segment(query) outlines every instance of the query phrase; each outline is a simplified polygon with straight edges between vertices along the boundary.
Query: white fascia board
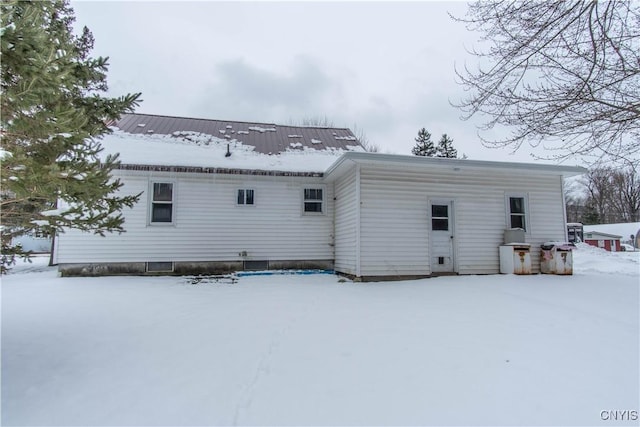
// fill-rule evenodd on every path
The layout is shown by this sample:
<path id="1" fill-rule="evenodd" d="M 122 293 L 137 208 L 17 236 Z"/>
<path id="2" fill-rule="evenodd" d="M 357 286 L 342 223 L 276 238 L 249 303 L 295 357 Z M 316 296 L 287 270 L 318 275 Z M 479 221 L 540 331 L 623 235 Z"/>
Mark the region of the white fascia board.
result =
<path id="1" fill-rule="evenodd" d="M 583 231 L 584 235 L 599 236 L 612 239 L 616 239 L 617 240 L 622 239 L 622 236 L 606 233 L 595 231 Z M 584 237 L 585 239 L 594 240 L 598 238 L 592 237 L 591 238 Z"/>
<path id="2" fill-rule="evenodd" d="M 572 166 L 528 163 L 506 162 L 460 159 L 438 158 L 409 155 L 386 154 L 362 152 L 349 152 L 344 154 L 326 170 L 324 175 L 326 180 L 331 180 L 331 175 L 340 171 L 343 167 L 345 163 L 352 162 L 364 164 L 411 165 L 411 166 L 435 168 L 450 169 L 455 171 L 467 169 L 493 169 L 527 171 L 531 173 L 560 175 L 564 177 L 579 175 L 586 173 L 588 169 L 578 166 Z"/>

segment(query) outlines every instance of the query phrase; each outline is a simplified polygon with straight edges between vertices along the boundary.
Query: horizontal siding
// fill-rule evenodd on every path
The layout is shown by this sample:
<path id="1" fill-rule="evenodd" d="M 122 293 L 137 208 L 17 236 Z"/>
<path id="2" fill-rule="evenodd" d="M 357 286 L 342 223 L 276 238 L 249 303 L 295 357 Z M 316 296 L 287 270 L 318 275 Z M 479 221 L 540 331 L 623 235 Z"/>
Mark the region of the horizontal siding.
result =
<path id="1" fill-rule="evenodd" d="M 357 275 L 359 257 L 362 276 L 411 275 L 429 275 L 429 200 L 436 198 L 453 199 L 457 271 L 462 274 L 490 274 L 499 272 L 498 246 L 502 243 L 504 230 L 507 226 L 505 193 L 526 193 L 528 197 L 529 228 L 526 239 L 532 246 L 533 271 L 539 270 L 539 244 L 545 241 L 565 239 L 561 177 L 548 175 L 511 175 L 502 171 L 428 171 L 409 168 L 388 168 L 362 164 L 360 182 L 361 204 L 357 203 L 355 167 L 337 182 L 325 185 L 325 216 L 307 216 L 302 214 L 302 188 L 306 185 L 323 185 L 320 178 L 267 177 L 124 171 L 117 172 L 124 180 L 123 194 L 144 193 L 135 208 L 124 210 L 126 234 L 108 234 L 104 238 L 76 231 L 68 231 L 58 237 L 58 263 L 173 261 L 241 261 L 240 252 L 247 251 L 249 260 L 335 260 L 336 270 Z M 149 178 L 156 179 L 172 179 L 175 183 L 176 225 L 167 227 L 147 225 Z M 255 189 L 256 206 L 236 206 L 236 191 L 239 187 Z M 357 251 L 358 230 L 360 233 L 360 255 Z"/>
<path id="2" fill-rule="evenodd" d="M 526 235 L 527 242 L 532 244 L 532 261 L 535 271 L 539 271 L 539 244 L 548 240 L 562 240 L 564 236 L 564 216 L 560 176 L 514 176 L 499 170 L 491 171 L 430 171 L 406 169 L 398 170 L 369 165 L 362 167 L 361 176 L 362 205 L 361 274 L 367 276 L 396 274 L 403 275 L 430 274 L 429 259 L 429 215 L 428 208 L 430 199 L 454 199 L 454 225 L 457 271 L 462 274 L 491 274 L 499 272 L 499 249 L 507 223 L 505 193 L 527 193 L 529 200 L 529 229 Z"/>
<path id="3" fill-rule="evenodd" d="M 119 175 L 125 184 L 121 191 L 125 194 L 144 192 L 139 202 L 131 209 L 124 209 L 126 234 L 107 234 L 105 238 L 71 230 L 59 236 L 58 243 L 58 263 L 172 261 L 236 261 L 245 259 L 238 254 L 247 251 L 247 260 L 333 260 L 333 192 L 331 184 L 325 186 L 325 215 L 302 215 L 302 188 L 306 185 L 322 185 L 320 178 L 305 178 L 228 176 L 151 172 L 120 171 Z M 150 178 L 175 180 L 175 226 L 148 225 L 148 191 Z M 236 206 L 236 191 L 241 188 L 255 189 L 255 206 Z"/>
<path id="4" fill-rule="evenodd" d="M 424 197 L 416 197 L 416 188 L 397 176 L 382 171 L 377 173 L 368 167 L 361 168 L 361 276 L 411 275 L 425 275 L 430 274 L 428 262 L 428 234 L 426 213 L 428 200 Z M 388 177 L 393 178 L 389 181 L 384 179 Z"/>
<path id="5" fill-rule="evenodd" d="M 357 275 L 357 261 L 356 257 L 357 245 L 357 206 L 356 183 L 356 169 L 354 168 L 351 172 L 335 184 L 335 269 L 340 272 L 353 275 Z"/>
<path id="6" fill-rule="evenodd" d="M 532 243 L 531 253 L 534 272 L 539 272 L 540 260 L 540 244 L 549 241 L 564 241 L 566 238 L 566 229 L 564 213 L 564 200 L 562 192 L 562 185 L 560 177 L 555 180 L 548 180 L 545 187 L 540 183 L 534 190 L 529 192 L 529 202 L 530 216 L 532 220 L 530 233 L 527 236 L 527 242 Z"/>

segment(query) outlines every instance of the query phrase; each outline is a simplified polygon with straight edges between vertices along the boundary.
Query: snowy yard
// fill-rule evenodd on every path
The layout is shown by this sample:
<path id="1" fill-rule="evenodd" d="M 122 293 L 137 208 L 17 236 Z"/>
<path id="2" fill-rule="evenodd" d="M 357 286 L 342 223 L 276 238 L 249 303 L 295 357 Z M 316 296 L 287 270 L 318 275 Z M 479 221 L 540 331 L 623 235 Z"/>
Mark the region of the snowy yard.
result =
<path id="1" fill-rule="evenodd" d="M 601 420 L 614 411 L 639 411 L 639 253 L 608 253 L 583 246 L 575 255 L 575 276 L 461 276 L 399 282 L 342 283 L 333 275 L 243 277 L 236 283 L 192 283 L 185 277 L 155 277 L 61 278 L 39 258 L 33 265 L 21 265 L 2 279 L 2 425 L 570 425 L 638 425 L 638 420 Z"/>

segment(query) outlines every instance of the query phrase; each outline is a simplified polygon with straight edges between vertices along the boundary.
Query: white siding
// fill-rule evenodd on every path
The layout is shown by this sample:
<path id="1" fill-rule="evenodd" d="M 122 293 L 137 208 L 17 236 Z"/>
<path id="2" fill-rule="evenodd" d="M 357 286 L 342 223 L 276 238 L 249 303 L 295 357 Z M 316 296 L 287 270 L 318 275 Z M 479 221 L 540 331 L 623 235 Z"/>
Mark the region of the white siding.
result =
<path id="1" fill-rule="evenodd" d="M 498 169 L 481 169 L 460 171 L 437 169 L 393 168 L 362 164 L 361 177 L 361 276 L 406 275 L 424 275 L 432 273 L 429 266 L 429 222 L 428 199 L 454 199 L 455 261 L 456 271 L 462 274 L 487 274 L 499 272 L 499 247 L 502 243 L 504 230 L 507 226 L 505 195 L 509 193 L 526 193 L 529 200 L 527 242 L 532 244 L 532 262 L 536 272 L 539 268 L 539 244 L 548 240 L 560 240 L 564 238 L 564 213 L 560 177 L 551 175 L 514 174 Z"/>
<path id="2" fill-rule="evenodd" d="M 362 166 L 361 171 L 361 276 L 426 275 L 431 273 L 428 262 L 427 198 L 425 192 L 417 182 L 407 182 L 408 177 L 401 171 L 387 170 L 370 166 Z"/>
<path id="3" fill-rule="evenodd" d="M 357 183 L 357 168 L 353 168 L 345 177 L 335 183 L 335 270 L 346 274 L 357 275 L 357 238 L 359 225 L 358 222 L 358 204 L 356 187 Z"/>
<path id="4" fill-rule="evenodd" d="M 332 247 L 333 221 L 333 185 L 323 185 L 321 178 L 265 177 L 260 176 L 118 171 L 118 176 L 125 177 L 122 192 L 128 194 L 144 193 L 134 208 L 124 210 L 126 234 L 107 234 L 105 238 L 75 231 L 68 231 L 59 237 L 57 259 L 59 263 L 179 261 L 241 261 L 240 252 L 247 251 L 247 260 L 332 260 L 334 256 Z M 158 180 L 168 179 L 174 182 L 175 224 L 170 226 L 148 225 L 149 179 Z M 306 184 L 324 187 L 324 215 L 302 215 L 302 190 Z M 237 206 L 236 191 L 244 188 L 255 189 L 255 206 Z"/>

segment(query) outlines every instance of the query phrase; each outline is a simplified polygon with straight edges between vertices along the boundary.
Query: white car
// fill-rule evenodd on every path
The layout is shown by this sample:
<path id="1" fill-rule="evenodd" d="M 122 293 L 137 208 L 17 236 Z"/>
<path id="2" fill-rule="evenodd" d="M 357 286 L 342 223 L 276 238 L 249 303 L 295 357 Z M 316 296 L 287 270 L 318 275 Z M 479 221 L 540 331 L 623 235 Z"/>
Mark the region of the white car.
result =
<path id="1" fill-rule="evenodd" d="M 621 245 L 621 250 L 624 251 L 635 251 L 635 249 L 632 245 L 623 243 Z"/>

